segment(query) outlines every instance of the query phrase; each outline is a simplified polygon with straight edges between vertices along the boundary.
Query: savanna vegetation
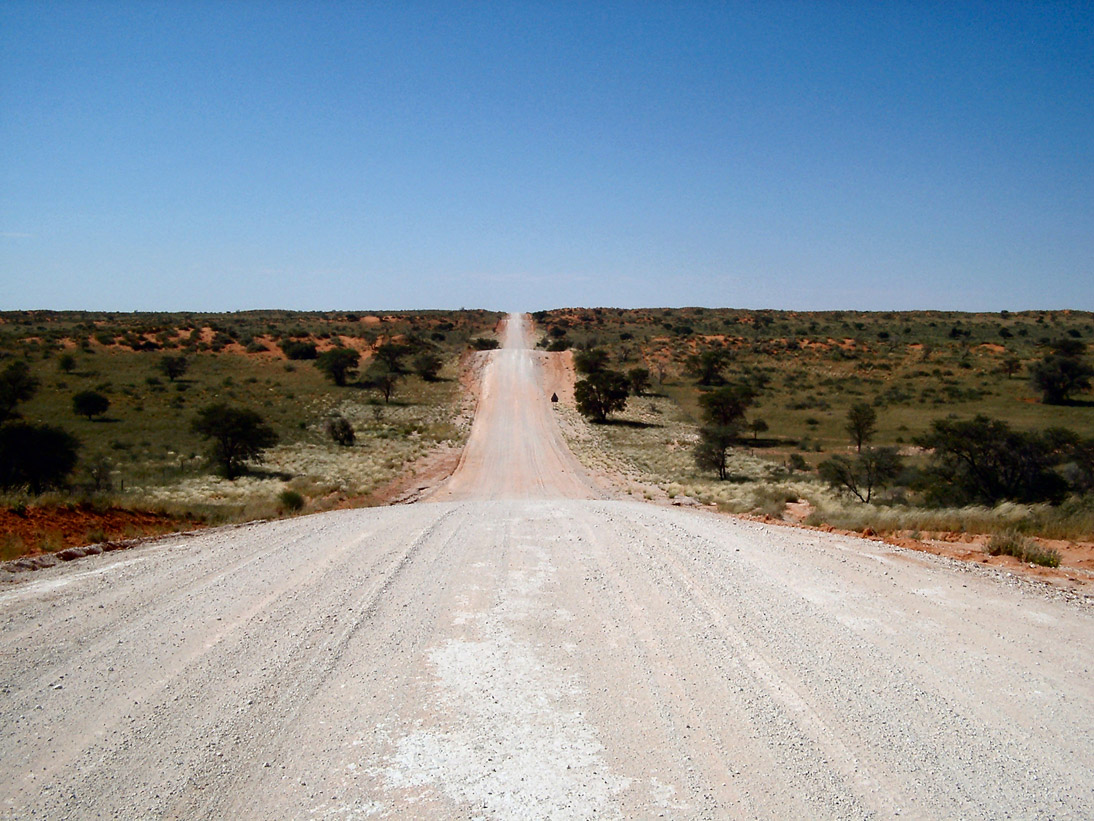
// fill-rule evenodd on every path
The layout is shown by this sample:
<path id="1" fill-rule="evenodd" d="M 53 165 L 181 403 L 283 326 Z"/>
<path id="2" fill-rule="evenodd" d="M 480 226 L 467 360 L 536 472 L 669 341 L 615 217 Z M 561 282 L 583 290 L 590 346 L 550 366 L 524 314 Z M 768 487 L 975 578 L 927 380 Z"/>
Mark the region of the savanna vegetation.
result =
<path id="1" fill-rule="evenodd" d="M 0 313 L 0 558 L 41 547 L 58 548 L 82 537 L 64 528 L 65 515 L 109 510 L 158 514 L 162 526 L 257 518 L 363 500 L 436 444 L 462 442 L 458 375 L 462 355 L 490 345 L 500 314 L 482 311 L 367 313 L 315 313 L 260 311 L 225 314 L 128 314 L 28 311 Z M 29 537 L 23 525 L 44 511 L 51 511 L 40 537 Z M 96 526 L 83 539 L 136 535 L 101 531 Z"/>
<path id="2" fill-rule="evenodd" d="M 541 349 L 572 352 L 579 387 L 592 365 L 601 373 L 645 372 L 644 397 L 636 390 L 601 414 L 578 399 L 578 409 L 599 425 L 569 428 L 572 442 L 588 461 L 607 460 L 635 481 L 732 510 L 781 516 L 788 501 L 808 501 L 809 521 L 860 530 L 921 532 L 951 530 L 1037 534 L 1062 538 L 1094 538 L 1094 397 L 1090 393 L 1094 367 L 1094 314 L 1062 311 L 977 314 L 938 312 L 793 312 L 702 309 L 623 310 L 602 308 L 548 311 L 535 314 Z"/>

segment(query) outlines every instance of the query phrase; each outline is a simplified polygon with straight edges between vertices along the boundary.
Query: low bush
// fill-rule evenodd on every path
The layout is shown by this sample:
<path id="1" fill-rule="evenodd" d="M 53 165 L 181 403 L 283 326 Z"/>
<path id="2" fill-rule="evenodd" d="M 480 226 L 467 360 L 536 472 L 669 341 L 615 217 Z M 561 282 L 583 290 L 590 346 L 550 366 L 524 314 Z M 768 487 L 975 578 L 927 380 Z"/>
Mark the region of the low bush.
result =
<path id="1" fill-rule="evenodd" d="M 291 360 L 312 360 L 316 359 L 318 355 L 316 345 L 312 343 L 294 340 L 285 340 L 280 343 L 280 347 L 287 358 Z"/>
<path id="2" fill-rule="evenodd" d="M 326 420 L 324 424 L 324 428 L 326 432 L 335 443 L 344 446 L 350 446 L 354 444 L 356 437 L 354 429 L 350 421 L 346 417 L 336 413 Z"/>
<path id="3" fill-rule="evenodd" d="M 304 507 L 305 501 L 304 497 L 298 492 L 290 489 L 285 489 L 278 496 L 278 501 L 282 508 L 289 512 L 296 512 L 300 510 Z"/>
<path id="4" fill-rule="evenodd" d="M 992 535 L 985 551 L 994 556 L 1003 555 L 1012 556 L 1022 561 L 1054 568 L 1060 565 L 1060 554 L 1054 549 L 1041 547 L 1033 540 L 1013 530 L 1009 530 Z"/>

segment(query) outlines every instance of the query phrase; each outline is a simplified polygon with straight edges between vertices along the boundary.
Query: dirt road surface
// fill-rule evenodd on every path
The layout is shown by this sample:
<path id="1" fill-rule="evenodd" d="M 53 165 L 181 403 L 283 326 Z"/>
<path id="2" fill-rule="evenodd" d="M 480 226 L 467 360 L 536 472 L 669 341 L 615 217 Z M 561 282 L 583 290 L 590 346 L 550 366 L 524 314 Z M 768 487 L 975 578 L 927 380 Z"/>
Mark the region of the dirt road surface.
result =
<path id="1" fill-rule="evenodd" d="M 538 381 L 539 354 L 526 349 L 524 324 L 512 319 L 505 349 L 493 354 L 469 445 L 455 476 L 431 500 L 412 505 L 336 512 L 173 538 L 17 577 L 0 587 L 0 815 L 17 818 L 474 819 L 691 818 L 1093 818 L 1094 803 L 1094 618 L 1090 607 L 1002 575 L 854 538 L 747 523 L 709 513 L 600 498 L 560 440 Z"/>

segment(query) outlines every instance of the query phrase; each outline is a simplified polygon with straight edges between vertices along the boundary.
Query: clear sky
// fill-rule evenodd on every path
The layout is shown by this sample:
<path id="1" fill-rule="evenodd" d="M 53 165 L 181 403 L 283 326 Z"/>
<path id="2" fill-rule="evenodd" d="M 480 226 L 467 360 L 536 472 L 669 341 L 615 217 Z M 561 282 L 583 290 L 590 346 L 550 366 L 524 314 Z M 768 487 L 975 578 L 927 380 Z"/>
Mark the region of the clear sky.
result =
<path id="1" fill-rule="evenodd" d="M 0 2 L 0 308 L 147 310 L 487 308 L 531 310 L 568 305 L 981 310 L 1094 307 L 1094 3 L 1014 2 L 541 2 L 135 2 Z"/>

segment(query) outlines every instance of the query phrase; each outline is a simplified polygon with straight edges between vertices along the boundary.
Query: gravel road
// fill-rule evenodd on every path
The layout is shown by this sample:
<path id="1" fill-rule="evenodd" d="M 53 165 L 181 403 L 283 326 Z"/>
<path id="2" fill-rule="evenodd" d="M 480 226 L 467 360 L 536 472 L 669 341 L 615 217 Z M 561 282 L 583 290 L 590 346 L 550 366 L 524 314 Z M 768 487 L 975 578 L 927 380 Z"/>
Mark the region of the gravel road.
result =
<path id="1" fill-rule="evenodd" d="M 454 477 L 427 501 L 413 505 L 335 512 L 177 537 L 16 577 L 0 586 L 0 814 L 21 818 L 770 818 L 1094 818 L 1094 615 L 1092 608 L 1006 576 L 869 541 L 740 521 L 710 513 L 600 498 L 560 439 L 539 384 L 538 354 L 526 349 L 519 317 L 488 369 L 470 442 Z"/>

